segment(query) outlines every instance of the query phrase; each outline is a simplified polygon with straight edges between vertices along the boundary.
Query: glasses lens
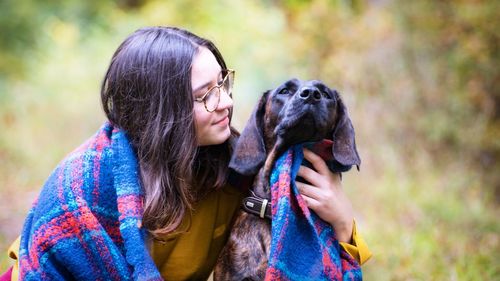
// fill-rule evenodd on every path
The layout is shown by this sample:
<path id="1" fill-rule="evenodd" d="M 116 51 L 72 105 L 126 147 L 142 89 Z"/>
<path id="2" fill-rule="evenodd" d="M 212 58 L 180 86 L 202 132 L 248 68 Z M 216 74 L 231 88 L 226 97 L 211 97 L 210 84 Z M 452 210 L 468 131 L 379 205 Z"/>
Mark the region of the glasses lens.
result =
<path id="1" fill-rule="evenodd" d="M 234 72 L 228 72 L 226 77 L 222 86 L 224 91 L 230 96 L 232 96 L 232 91 L 234 79 Z"/>
<path id="2" fill-rule="evenodd" d="M 220 97 L 220 92 L 218 87 L 214 87 L 207 95 L 205 98 L 205 103 L 206 109 L 210 112 L 214 111 L 217 107 L 219 103 Z"/>

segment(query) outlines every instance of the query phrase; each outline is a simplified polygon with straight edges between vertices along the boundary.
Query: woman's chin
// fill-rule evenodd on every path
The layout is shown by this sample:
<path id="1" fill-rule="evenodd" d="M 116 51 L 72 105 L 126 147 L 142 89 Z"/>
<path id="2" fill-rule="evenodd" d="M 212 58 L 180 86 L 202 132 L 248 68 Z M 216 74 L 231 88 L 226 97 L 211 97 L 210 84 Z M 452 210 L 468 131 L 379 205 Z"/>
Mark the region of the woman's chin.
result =
<path id="1" fill-rule="evenodd" d="M 198 145 L 201 146 L 218 145 L 223 143 L 228 140 L 231 134 L 230 127 L 228 126 L 226 127 L 228 128 L 218 134 L 211 137 L 212 138 L 208 138 L 205 136 L 201 137 L 199 142 Z"/>

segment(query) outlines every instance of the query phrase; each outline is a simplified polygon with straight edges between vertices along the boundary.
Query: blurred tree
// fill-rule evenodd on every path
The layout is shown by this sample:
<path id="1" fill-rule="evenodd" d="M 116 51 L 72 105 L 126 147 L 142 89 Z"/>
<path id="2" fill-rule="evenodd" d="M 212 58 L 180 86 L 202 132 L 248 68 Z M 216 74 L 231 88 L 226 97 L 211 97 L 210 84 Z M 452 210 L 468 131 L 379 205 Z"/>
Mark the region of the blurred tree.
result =
<path id="1" fill-rule="evenodd" d="M 296 62 L 294 71 L 310 77 L 319 78 L 336 85 L 341 81 L 345 82 L 344 88 L 353 87 L 359 99 L 371 99 L 373 103 L 399 103 L 388 112 L 382 112 L 376 118 L 390 136 L 404 140 L 404 142 L 393 142 L 410 162 L 423 152 L 416 147 L 424 148 L 442 167 L 458 162 L 478 170 L 487 186 L 493 188 L 500 197 L 500 173 L 496 172 L 500 170 L 500 110 L 499 33 L 496 28 L 500 25 L 500 2 L 468 0 L 448 1 L 375 1 L 284 0 L 272 2 L 283 10 L 286 18 L 290 44 Z"/>
<path id="2" fill-rule="evenodd" d="M 112 19 L 108 16 L 113 9 L 133 9 L 142 4 L 142 0 L 124 0 L 108 1 L 90 0 L 86 1 L 72 0 L 51 0 L 47 1 L 29 0 L 2 0 L 0 4 L 0 26 L 2 30 L 0 34 L 0 88 L 4 87 L 9 80 L 22 78 L 30 64 L 30 61 L 40 59 L 44 54 L 44 45 L 48 45 L 49 36 L 47 28 L 50 22 L 58 21 L 69 23 L 77 27 L 79 36 L 78 40 L 85 40 L 90 33 L 97 28 L 108 28 Z M 8 91 L 0 90 L 0 101 L 7 99 Z"/>
<path id="3" fill-rule="evenodd" d="M 23 71 L 25 58 L 24 54 L 28 50 L 36 47 L 37 41 L 36 36 L 39 31 L 38 29 L 43 21 L 41 13 L 37 13 L 37 9 L 28 2 L 24 1 L 5 0 L 0 2 L 0 24 L 2 31 L 0 34 L 0 51 L 2 54 L 0 57 L 0 77 L 18 75 Z"/>
<path id="4" fill-rule="evenodd" d="M 436 156 L 447 161 L 469 161 L 469 165 L 481 172 L 487 186 L 493 187 L 497 195 L 500 196 L 500 135 L 500 82 L 499 53 L 500 33 L 498 33 L 500 1 L 492 1 L 459 0 L 461 1 L 415 1 L 395 2 L 396 13 L 399 17 L 404 36 L 404 58 L 418 91 L 418 111 L 425 113 L 420 116 L 419 129 L 434 148 Z M 443 150 L 454 154 L 450 157 L 442 157 Z M 444 126 L 432 126 L 440 119 Z M 465 155 L 467 159 L 462 159 L 453 155 Z"/>

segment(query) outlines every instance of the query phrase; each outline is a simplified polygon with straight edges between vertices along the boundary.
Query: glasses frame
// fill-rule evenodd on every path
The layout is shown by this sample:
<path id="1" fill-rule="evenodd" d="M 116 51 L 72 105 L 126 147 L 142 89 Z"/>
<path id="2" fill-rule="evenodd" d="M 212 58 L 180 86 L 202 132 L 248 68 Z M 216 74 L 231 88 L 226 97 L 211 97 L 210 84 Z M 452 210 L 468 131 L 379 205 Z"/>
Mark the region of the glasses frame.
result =
<path id="1" fill-rule="evenodd" d="M 224 77 L 221 83 L 213 86 L 214 87 L 209 88 L 203 96 L 196 98 L 194 98 L 194 101 L 199 102 L 203 102 L 206 111 L 210 113 L 215 111 L 219 105 L 220 101 L 221 93 L 220 95 L 221 88 L 229 77 L 231 74 L 232 76 L 233 82 L 234 84 L 234 79 L 235 71 L 232 69 L 224 69 L 226 70 L 222 70 L 222 72 L 227 72 L 227 73 Z M 207 106 L 206 101 L 206 99 L 208 95 L 213 89 L 217 88 L 219 92 L 217 103 L 214 109 L 210 111 Z M 227 94 L 232 98 L 232 91 L 231 91 Z M 232 90 L 233 85 L 231 85 L 231 89 L 229 90 Z"/>

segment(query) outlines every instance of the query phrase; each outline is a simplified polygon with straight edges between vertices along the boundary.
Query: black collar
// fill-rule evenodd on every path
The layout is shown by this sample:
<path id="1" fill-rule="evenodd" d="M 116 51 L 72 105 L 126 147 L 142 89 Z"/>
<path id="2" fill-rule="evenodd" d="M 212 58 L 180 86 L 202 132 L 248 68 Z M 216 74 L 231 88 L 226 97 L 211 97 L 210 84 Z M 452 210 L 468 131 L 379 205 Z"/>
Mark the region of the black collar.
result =
<path id="1" fill-rule="evenodd" d="M 266 218 L 270 220 L 272 219 L 271 206 L 271 202 L 267 199 L 262 198 L 257 196 L 253 191 L 250 191 L 251 195 L 243 199 L 243 208 L 245 211 L 258 216 L 262 218 Z"/>

